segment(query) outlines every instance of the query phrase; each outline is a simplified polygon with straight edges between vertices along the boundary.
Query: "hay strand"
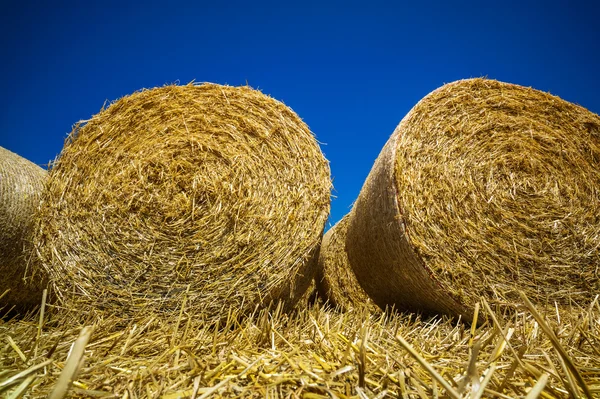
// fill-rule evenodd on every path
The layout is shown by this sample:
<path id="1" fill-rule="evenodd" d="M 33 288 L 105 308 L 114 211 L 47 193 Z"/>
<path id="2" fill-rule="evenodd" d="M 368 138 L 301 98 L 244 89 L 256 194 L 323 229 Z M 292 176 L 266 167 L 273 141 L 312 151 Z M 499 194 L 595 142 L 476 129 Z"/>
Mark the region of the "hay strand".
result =
<path id="1" fill-rule="evenodd" d="M 565 363 L 569 371 L 574 375 L 576 380 L 588 398 L 592 399 L 592 395 L 580 372 L 577 367 L 572 361 L 556 336 L 552 330 L 547 324 L 535 307 L 523 292 L 518 292 L 525 305 L 531 313 L 542 330 L 548 337 L 550 341 L 559 355 L 561 361 Z M 567 373 L 567 378 L 571 377 Z"/>
<path id="2" fill-rule="evenodd" d="M 52 363 L 51 359 L 42 362 L 38 364 L 32 366 L 8 378 L 0 383 L 0 393 L 8 387 L 17 382 L 21 379 L 28 376 L 33 373 L 43 368 Z"/>
<path id="3" fill-rule="evenodd" d="M 461 395 L 434 369 L 402 336 L 398 335 L 397 334 L 396 339 L 407 352 L 414 358 L 418 361 L 420 365 L 427 370 L 430 374 L 447 392 L 452 398 L 456 399 L 460 399 Z"/>
<path id="4" fill-rule="evenodd" d="M 21 397 L 26 391 L 34 380 L 35 380 L 36 376 L 32 375 L 31 375 L 21 382 L 18 387 L 7 396 L 6 399 L 17 399 Z"/>
<path id="5" fill-rule="evenodd" d="M 547 383 L 548 379 L 548 374 L 544 373 L 538 380 L 534 386 L 528 393 L 525 399 L 535 399 L 539 397 Z"/>
<path id="6" fill-rule="evenodd" d="M 49 399 L 60 399 L 64 398 L 77 376 L 84 362 L 84 351 L 93 331 L 93 328 L 85 326 L 81 331 L 78 337 L 70 351 L 64 367 L 58 378 L 55 386 L 49 396 Z"/>

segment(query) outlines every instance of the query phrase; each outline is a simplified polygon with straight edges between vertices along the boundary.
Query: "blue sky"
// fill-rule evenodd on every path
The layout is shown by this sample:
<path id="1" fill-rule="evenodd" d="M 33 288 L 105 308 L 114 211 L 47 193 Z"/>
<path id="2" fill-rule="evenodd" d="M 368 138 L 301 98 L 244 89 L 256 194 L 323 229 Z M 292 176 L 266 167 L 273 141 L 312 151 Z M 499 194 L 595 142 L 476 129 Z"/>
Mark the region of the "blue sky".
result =
<path id="1" fill-rule="evenodd" d="M 235 85 L 248 84 L 290 105 L 314 131 L 331 166 L 335 189 L 330 221 L 335 223 L 348 211 L 383 144 L 406 113 L 420 98 L 441 85 L 462 78 L 483 76 L 528 86 L 553 93 L 600 114 L 600 28 L 598 6 L 591 2 L 492 2 L 381 2 L 374 1 L 272 2 L 144 2 L 14 2 L 3 2 L 0 18 L 0 145 L 42 165 L 55 158 L 73 124 L 98 112 L 106 100 L 111 101 L 137 90 L 174 82 L 205 81 Z"/>

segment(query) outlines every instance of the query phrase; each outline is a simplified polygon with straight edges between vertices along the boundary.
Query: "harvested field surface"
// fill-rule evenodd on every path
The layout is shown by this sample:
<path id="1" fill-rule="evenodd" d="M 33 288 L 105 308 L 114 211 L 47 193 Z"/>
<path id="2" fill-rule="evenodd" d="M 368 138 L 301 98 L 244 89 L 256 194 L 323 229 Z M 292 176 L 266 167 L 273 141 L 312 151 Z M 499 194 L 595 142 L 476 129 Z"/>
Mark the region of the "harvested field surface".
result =
<path id="1" fill-rule="evenodd" d="M 69 397 L 128 398 L 206 398 L 211 397 L 302 398 L 526 398 L 598 398 L 600 393 L 600 305 L 597 298 L 585 309 L 573 308 L 570 313 L 552 308 L 539 311 L 523 296 L 524 304 L 512 319 L 493 312 L 486 301 L 476 307 L 476 316 L 487 321 L 477 327 L 444 318 L 423 319 L 398 313 L 370 313 L 362 308 L 343 313 L 314 306 L 295 313 L 259 312 L 239 322 L 232 311 L 224 326 L 189 328 L 193 317 L 184 311 L 167 324 L 154 317 L 139 318 L 120 328 L 121 321 L 108 319 L 100 324 L 66 328 L 62 320 L 32 318 L 0 322 L 0 332 L 4 343 L 0 349 L 0 394 L 10 397 L 61 398 L 68 392 Z"/>

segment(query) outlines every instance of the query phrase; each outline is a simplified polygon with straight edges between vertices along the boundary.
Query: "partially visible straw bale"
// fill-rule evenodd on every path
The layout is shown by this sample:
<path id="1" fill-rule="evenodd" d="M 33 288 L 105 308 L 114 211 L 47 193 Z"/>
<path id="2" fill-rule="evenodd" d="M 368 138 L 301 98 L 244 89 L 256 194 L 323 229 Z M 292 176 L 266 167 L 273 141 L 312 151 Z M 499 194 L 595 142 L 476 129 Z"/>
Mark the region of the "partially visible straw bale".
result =
<path id="1" fill-rule="evenodd" d="M 447 84 L 422 99 L 401 122 L 381 152 L 356 202 L 348 230 L 347 245 L 350 261 L 362 286 L 379 305 L 394 304 L 397 308 L 471 317 L 473 305 L 482 296 L 495 303 L 511 304 L 519 289 L 537 303 L 587 303 L 600 288 L 600 117 L 581 107 L 533 89 L 486 79 L 470 79 Z"/>
<path id="2" fill-rule="evenodd" d="M 25 311 L 39 304 L 41 299 L 43 279 L 35 281 L 26 281 L 24 277 L 32 248 L 31 241 L 33 230 L 34 213 L 39 205 L 40 197 L 45 179 L 47 174 L 45 170 L 5 148 L 0 147 L 0 310 L 0 314 L 13 308 L 18 311 Z"/>
<path id="3" fill-rule="evenodd" d="M 320 295 L 332 305 L 338 307 L 342 310 L 346 310 L 350 308 L 362 307 L 367 306 L 370 310 L 374 311 L 378 309 L 373 303 L 360 285 L 349 263 L 346 251 L 346 233 L 349 219 L 349 215 L 346 215 L 337 223 L 324 235 L 319 256 L 319 264 L 316 277 L 317 289 Z"/>
<path id="4" fill-rule="evenodd" d="M 316 284 L 314 278 L 313 279 L 308 288 L 300 298 L 294 310 L 300 312 L 305 311 L 316 303 L 320 299 L 316 288 Z"/>
<path id="5" fill-rule="evenodd" d="M 130 315 L 146 311 L 171 312 L 185 306 L 187 311 L 208 322 L 226 316 L 226 310 L 235 307 L 242 313 L 280 300 L 290 309 L 308 287 L 315 271 L 317 251 L 329 210 L 330 182 L 329 167 L 311 131 L 294 112 L 283 104 L 251 88 L 204 84 L 164 87 L 141 91 L 118 100 L 86 123 L 75 128 L 51 171 L 39 219 L 37 245 L 41 263 L 50 276 L 59 301 L 64 307 Z"/>

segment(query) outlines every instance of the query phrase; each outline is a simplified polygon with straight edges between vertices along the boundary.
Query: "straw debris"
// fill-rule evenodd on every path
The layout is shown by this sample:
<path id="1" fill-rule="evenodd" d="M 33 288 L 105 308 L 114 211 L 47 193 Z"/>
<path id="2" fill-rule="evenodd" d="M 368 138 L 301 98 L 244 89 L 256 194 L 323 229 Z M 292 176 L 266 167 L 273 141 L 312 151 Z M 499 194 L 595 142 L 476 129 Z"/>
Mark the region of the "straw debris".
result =
<path id="1" fill-rule="evenodd" d="M 519 300 L 518 292 L 522 291 L 535 303 L 586 304 L 600 288 L 600 117 L 581 107 L 533 89 L 486 79 L 469 79 L 448 84 L 426 96 L 404 118 L 381 152 L 354 206 L 354 216 L 349 223 L 347 241 L 349 259 L 362 286 L 379 306 L 394 304 L 397 308 L 458 315 L 468 320 L 472 318 L 474 305 L 482 295 L 492 303 L 509 305 Z"/>
<path id="2" fill-rule="evenodd" d="M 143 312 L 180 313 L 182 304 L 200 320 L 211 322 L 227 316 L 227 308 L 237 308 L 241 314 L 280 300 L 290 309 L 305 291 L 314 275 L 318 247 L 329 210 L 330 182 L 329 167 L 312 133 L 294 112 L 283 104 L 249 87 L 233 87 L 211 84 L 191 85 L 169 86 L 142 91 L 118 100 L 85 123 L 76 126 L 51 170 L 38 221 L 36 244 L 40 266 L 49 273 L 59 306 L 72 310 L 87 310 L 106 318 L 113 313 L 124 317 Z"/>
<path id="3" fill-rule="evenodd" d="M 367 306 L 372 311 L 376 311 L 379 309 L 370 299 L 360 285 L 349 263 L 346 251 L 346 234 L 349 217 L 347 214 L 325 234 L 322 241 L 316 278 L 317 288 L 321 297 L 326 300 L 333 306 L 337 307 L 344 312 L 350 308 Z"/>
<path id="4" fill-rule="evenodd" d="M 24 362 L 9 344 L 0 348 L 0 395 L 9 395 L 19 390 L 31 398 L 41 398 L 61 388 L 65 376 L 74 376 L 65 395 L 69 397 L 134 398 L 266 397 L 277 398 L 466 398 L 592 398 L 600 395 L 600 358 L 593 349 L 600 343 L 600 308 L 597 299 L 588 307 L 567 309 L 537 308 L 521 305 L 511 319 L 499 314 L 480 325 L 469 326 L 446 317 L 423 318 L 401 313 L 375 314 L 352 310 L 344 313 L 316 305 L 293 316 L 278 311 L 254 313 L 243 319 L 232 316 L 225 328 L 204 327 L 189 328 L 191 315 L 166 323 L 154 316 L 142 316 L 115 330 L 113 326 L 122 322 L 112 317 L 96 323 L 87 343 L 80 343 L 90 329 L 71 325 L 58 317 L 48 320 L 36 345 L 37 323 L 36 318 L 0 322 L 0 336 L 10 336 L 28 360 Z M 76 374 L 65 359 L 75 359 L 85 358 Z M 489 306 L 482 306 L 480 319 L 490 319 Z M 562 367 L 566 361 L 574 366 L 582 379 L 575 378 L 571 367 Z M 555 351 L 556 344 L 562 348 L 561 354 Z"/>
<path id="5" fill-rule="evenodd" d="M 0 147 L 0 316 L 16 312 L 25 312 L 40 303 L 42 291 L 43 279 L 32 281 L 26 281 L 24 277 L 28 261 L 32 252 L 32 247 L 31 243 L 34 225 L 34 214 L 39 205 L 42 189 L 47 175 L 46 171 L 33 163 L 8 150 Z"/>

